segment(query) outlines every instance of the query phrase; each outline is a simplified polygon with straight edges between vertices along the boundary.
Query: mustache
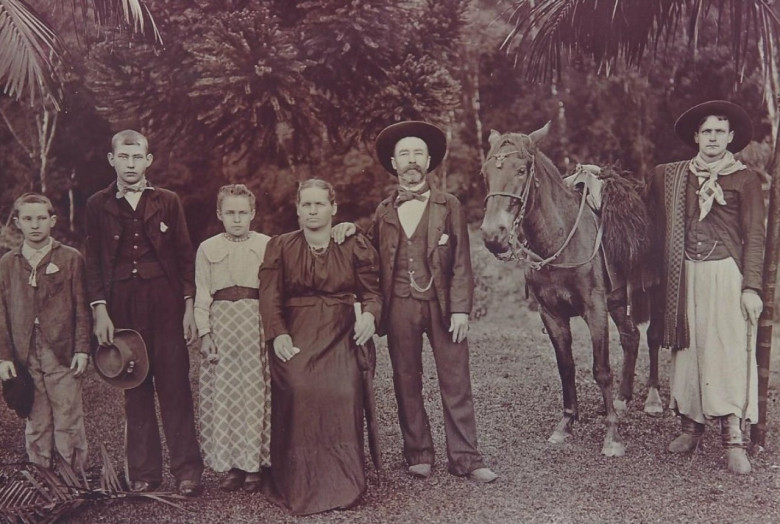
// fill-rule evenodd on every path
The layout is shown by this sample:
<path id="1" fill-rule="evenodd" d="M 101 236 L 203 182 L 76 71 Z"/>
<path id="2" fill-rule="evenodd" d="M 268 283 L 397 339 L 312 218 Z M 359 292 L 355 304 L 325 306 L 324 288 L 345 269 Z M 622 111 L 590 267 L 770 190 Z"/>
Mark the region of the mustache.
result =
<path id="1" fill-rule="evenodd" d="M 406 166 L 398 171 L 399 174 L 405 174 L 412 171 L 417 172 L 421 174 L 424 174 L 423 167 L 415 164 L 411 164 Z"/>

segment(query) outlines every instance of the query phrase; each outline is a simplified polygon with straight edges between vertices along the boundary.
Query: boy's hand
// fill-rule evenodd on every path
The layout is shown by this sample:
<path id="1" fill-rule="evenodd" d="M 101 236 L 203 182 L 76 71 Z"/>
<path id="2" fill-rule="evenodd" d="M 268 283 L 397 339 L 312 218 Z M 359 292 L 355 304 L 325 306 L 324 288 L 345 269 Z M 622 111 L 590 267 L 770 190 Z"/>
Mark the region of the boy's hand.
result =
<path id="1" fill-rule="evenodd" d="M 114 334 L 114 326 L 107 311 L 107 308 L 105 304 L 97 304 L 94 308 L 94 333 L 100 345 L 108 345 L 113 344 Z"/>
<path id="2" fill-rule="evenodd" d="M 274 350 L 277 357 L 284 362 L 286 362 L 295 356 L 301 350 L 298 348 L 293 346 L 292 340 L 290 334 L 284 334 L 276 337 L 273 342 Z"/>
<path id="3" fill-rule="evenodd" d="M 342 244 L 347 237 L 354 235 L 357 231 L 356 224 L 349 222 L 343 222 L 332 227 L 331 232 L 331 236 L 336 244 Z"/>
<path id="4" fill-rule="evenodd" d="M 198 339 L 198 333 L 194 318 L 193 299 L 188 297 L 185 301 L 185 312 L 183 318 L 183 325 L 184 335 L 187 345 L 193 344 Z"/>
<path id="5" fill-rule="evenodd" d="M 15 368 L 13 361 L 8 360 L 0 361 L 0 380 L 4 381 L 8 380 L 17 376 Z"/>
<path id="6" fill-rule="evenodd" d="M 70 369 L 74 371 L 74 376 L 79 377 L 85 373 L 87 367 L 88 361 L 88 353 L 75 353 L 73 357 Z"/>
<path id="7" fill-rule="evenodd" d="M 355 333 L 354 338 L 357 345 L 361 345 L 367 342 L 375 333 L 375 319 L 373 314 L 364 311 L 355 324 Z"/>
<path id="8" fill-rule="evenodd" d="M 201 337 L 200 348 L 201 353 L 203 357 L 207 359 L 208 362 L 212 362 L 214 363 L 219 361 L 219 357 L 216 345 L 214 343 L 210 333 L 206 333 Z"/>

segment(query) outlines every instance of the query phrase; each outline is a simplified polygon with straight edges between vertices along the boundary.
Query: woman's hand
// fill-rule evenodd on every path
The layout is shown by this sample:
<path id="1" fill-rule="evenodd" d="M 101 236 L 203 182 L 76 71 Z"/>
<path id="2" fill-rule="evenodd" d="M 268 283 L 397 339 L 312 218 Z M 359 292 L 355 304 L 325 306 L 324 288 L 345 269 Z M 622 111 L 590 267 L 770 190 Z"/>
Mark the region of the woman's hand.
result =
<path id="1" fill-rule="evenodd" d="M 207 361 L 211 363 L 215 363 L 219 361 L 218 349 L 212 338 L 210 333 L 206 333 L 201 337 L 200 348 L 201 353 L 203 357 L 207 359 Z"/>
<path id="2" fill-rule="evenodd" d="M 284 362 L 288 361 L 301 351 L 301 350 L 293 345 L 291 337 L 289 334 L 284 334 L 276 337 L 273 342 L 274 351 L 277 357 Z"/>
<path id="3" fill-rule="evenodd" d="M 375 333 L 376 328 L 375 323 L 375 317 L 370 312 L 363 312 L 357 320 L 355 324 L 355 332 L 354 339 L 357 345 L 361 345 L 367 342 Z"/>

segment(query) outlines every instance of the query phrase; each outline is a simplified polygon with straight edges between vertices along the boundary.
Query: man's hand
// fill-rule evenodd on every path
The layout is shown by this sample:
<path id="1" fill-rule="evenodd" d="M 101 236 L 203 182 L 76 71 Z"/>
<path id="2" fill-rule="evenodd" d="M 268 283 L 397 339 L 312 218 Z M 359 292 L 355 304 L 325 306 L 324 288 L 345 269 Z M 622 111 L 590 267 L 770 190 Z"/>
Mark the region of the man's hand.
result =
<path id="1" fill-rule="evenodd" d="M 72 359 L 70 368 L 74 373 L 74 377 L 79 377 L 85 373 L 87 366 L 89 357 L 87 353 L 75 353 Z"/>
<path id="2" fill-rule="evenodd" d="M 293 346 L 292 338 L 289 334 L 284 334 L 276 337 L 273 342 L 274 350 L 277 357 L 284 362 L 288 361 L 301 351 L 299 348 Z"/>
<path id="3" fill-rule="evenodd" d="M 210 333 L 206 333 L 201 337 L 200 342 L 200 350 L 203 357 L 207 359 L 208 362 L 215 363 L 219 361 L 219 357 L 216 345 L 214 343 Z"/>
<path id="4" fill-rule="evenodd" d="M 16 377 L 17 375 L 15 367 L 13 361 L 9 360 L 0 361 L 0 380 L 5 381 Z"/>
<path id="5" fill-rule="evenodd" d="M 749 321 L 751 324 L 756 325 L 759 317 L 763 309 L 763 303 L 761 298 L 754 290 L 743 290 L 741 297 L 741 310 L 744 319 Z"/>
<path id="6" fill-rule="evenodd" d="M 468 333 L 469 325 L 469 315 L 464 313 L 451 313 L 451 324 L 448 331 L 452 333 L 452 341 L 455 343 L 460 343 L 465 339 Z"/>
<path id="7" fill-rule="evenodd" d="M 355 224 L 350 222 L 343 222 L 332 227 L 331 232 L 331 236 L 336 244 L 342 244 L 345 240 L 348 237 L 356 234 L 357 228 Z"/>
<path id="8" fill-rule="evenodd" d="M 97 338 L 99 344 L 104 346 L 113 344 L 114 334 L 114 325 L 108 313 L 106 304 L 96 304 L 93 311 L 94 321 L 94 333 Z"/>
<path id="9" fill-rule="evenodd" d="M 376 330 L 375 321 L 375 317 L 370 312 L 363 312 L 356 322 L 355 325 L 355 332 L 354 339 L 357 345 L 361 345 L 367 342 L 374 334 Z"/>
<path id="10" fill-rule="evenodd" d="M 191 345 L 197 340 L 198 336 L 197 328 L 195 322 L 194 316 L 193 299 L 189 297 L 185 299 L 185 310 L 183 318 L 183 325 L 184 335 L 187 345 Z"/>

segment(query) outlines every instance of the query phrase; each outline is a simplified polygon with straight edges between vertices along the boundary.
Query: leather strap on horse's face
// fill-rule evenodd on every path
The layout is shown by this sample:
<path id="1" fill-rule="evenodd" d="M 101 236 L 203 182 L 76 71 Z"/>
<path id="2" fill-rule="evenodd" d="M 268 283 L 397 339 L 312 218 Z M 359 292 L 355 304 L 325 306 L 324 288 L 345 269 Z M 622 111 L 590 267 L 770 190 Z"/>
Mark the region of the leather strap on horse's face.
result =
<path id="1" fill-rule="evenodd" d="M 501 191 L 489 191 L 484 200 L 486 204 L 489 198 L 497 196 L 505 196 L 520 201 L 522 207 L 524 208 L 527 202 L 528 196 L 530 192 L 530 188 L 535 178 L 535 156 L 531 155 L 531 166 L 523 188 L 521 194 Z M 492 158 L 496 158 L 496 167 L 501 168 L 504 160 L 509 156 L 513 154 L 520 154 L 519 150 L 515 150 L 502 153 L 491 154 L 486 160 L 481 172 L 485 173 L 485 166 Z"/>

